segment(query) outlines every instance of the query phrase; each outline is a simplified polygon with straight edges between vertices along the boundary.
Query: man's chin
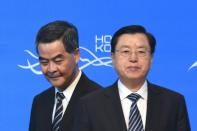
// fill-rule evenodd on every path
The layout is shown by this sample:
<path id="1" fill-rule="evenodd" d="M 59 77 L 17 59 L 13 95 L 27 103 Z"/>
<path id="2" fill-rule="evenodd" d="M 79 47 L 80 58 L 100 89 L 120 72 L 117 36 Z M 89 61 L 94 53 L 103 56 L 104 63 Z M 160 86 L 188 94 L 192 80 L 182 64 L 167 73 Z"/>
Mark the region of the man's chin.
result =
<path id="1" fill-rule="evenodd" d="M 135 80 L 133 81 L 138 80 L 142 78 L 138 75 L 129 75 L 125 77 L 127 78 L 125 79 L 131 80 Z"/>
<path id="2" fill-rule="evenodd" d="M 61 82 L 57 79 L 49 79 L 49 82 L 55 87 L 62 87 L 63 86 L 62 82 Z"/>

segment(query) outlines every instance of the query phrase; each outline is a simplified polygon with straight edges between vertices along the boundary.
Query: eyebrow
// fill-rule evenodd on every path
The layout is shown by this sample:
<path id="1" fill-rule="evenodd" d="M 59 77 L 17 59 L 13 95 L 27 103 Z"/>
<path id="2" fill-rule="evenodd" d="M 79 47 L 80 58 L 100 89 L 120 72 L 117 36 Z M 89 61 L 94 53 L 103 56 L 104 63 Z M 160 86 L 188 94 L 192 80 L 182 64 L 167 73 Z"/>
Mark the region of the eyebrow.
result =
<path id="1" fill-rule="evenodd" d="M 59 54 L 50 59 L 53 60 L 54 60 L 58 58 L 62 58 L 65 57 L 61 54 Z M 41 56 L 39 56 L 39 60 L 50 60 Z"/>
<path id="2" fill-rule="evenodd" d="M 44 60 L 46 60 L 46 58 L 39 56 L 39 61 Z"/>
<path id="3" fill-rule="evenodd" d="M 144 46 L 140 46 L 136 48 L 140 49 L 138 48 L 143 49 L 148 49 L 148 47 Z"/>
<path id="4" fill-rule="evenodd" d="M 129 46 L 125 45 L 124 45 L 119 48 L 131 48 Z"/>
<path id="5" fill-rule="evenodd" d="M 148 47 L 144 46 L 137 46 L 136 49 L 148 49 Z M 126 48 L 133 49 L 128 46 L 125 45 L 119 48 Z"/>

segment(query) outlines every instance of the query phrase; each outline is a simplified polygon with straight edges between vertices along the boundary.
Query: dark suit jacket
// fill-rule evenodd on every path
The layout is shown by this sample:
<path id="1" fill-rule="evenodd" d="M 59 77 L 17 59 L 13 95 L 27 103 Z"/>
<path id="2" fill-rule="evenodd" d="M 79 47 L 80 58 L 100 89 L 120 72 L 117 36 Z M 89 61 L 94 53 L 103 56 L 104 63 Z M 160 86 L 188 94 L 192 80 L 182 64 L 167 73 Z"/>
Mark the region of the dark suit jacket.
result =
<path id="1" fill-rule="evenodd" d="M 35 97 L 33 101 L 31 115 L 30 120 L 29 131 L 52 131 L 52 115 L 54 104 L 55 95 L 55 91 L 54 87 L 52 87 L 48 89 Z M 81 77 L 76 87 L 70 100 L 66 110 L 63 116 L 61 125 L 60 126 L 60 131 L 71 131 L 73 125 L 74 115 L 76 112 L 76 106 L 79 100 L 79 98 L 95 90 L 100 88 L 100 86 L 94 82 L 90 80 L 82 73 Z"/>
<path id="2" fill-rule="evenodd" d="M 78 111 L 78 116 L 75 121 L 74 131 L 127 131 L 127 130 L 123 113 L 120 99 L 117 84 L 116 82 L 115 84 L 108 88 L 103 89 L 90 94 L 86 96 L 80 100 L 80 107 Z M 148 83 L 148 94 L 147 111 L 145 131 L 190 131 L 190 127 L 186 107 L 185 101 L 183 96 L 177 93 L 161 87 Z"/>

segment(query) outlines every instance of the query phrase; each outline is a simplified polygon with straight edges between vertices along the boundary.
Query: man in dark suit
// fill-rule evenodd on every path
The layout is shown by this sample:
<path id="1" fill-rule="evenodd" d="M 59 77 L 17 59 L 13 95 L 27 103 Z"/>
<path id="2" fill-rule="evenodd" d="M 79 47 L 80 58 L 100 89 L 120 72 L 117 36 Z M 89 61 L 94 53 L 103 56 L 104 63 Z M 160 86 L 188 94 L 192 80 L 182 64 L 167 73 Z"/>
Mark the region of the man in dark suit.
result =
<path id="1" fill-rule="evenodd" d="M 31 116 L 30 120 L 29 131 L 71 131 L 73 126 L 74 117 L 76 108 L 79 98 L 95 90 L 100 88 L 100 86 L 86 77 L 84 73 L 80 71 L 77 64 L 80 58 L 80 55 L 78 41 L 78 33 L 76 27 L 70 23 L 65 21 L 54 21 L 42 27 L 39 31 L 36 38 L 36 49 L 39 56 L 39 60 L 41 68 L 43 73 L 47 79 L 52 85 L 52 87 L 39 94 L 34 98 L 32 106 Z"/>
<path id="2" fill-rule="evenodd" d="M 156 41 L 154 37 L 151 33 L 147 32 L 144 27 L 137 25 L 130 25 L 132 26 L 127 26 L 120 29 L 113 35 L 111 43 L 111 55 L 113 64 L 116 70 L 119 77 L 119 80 L 115 82 L 112 86 L 92 93 L 84 97 L 80 100 L 80 104 L 77 117 L 75 121 L 74 131 L 191 131 L 185 102 L 184 97 L 180 94 L 160 86 L 151 83 L 147 81 L 146 77 L 150 68 L 152 62 L 153 56 L 155 49 Z"/>

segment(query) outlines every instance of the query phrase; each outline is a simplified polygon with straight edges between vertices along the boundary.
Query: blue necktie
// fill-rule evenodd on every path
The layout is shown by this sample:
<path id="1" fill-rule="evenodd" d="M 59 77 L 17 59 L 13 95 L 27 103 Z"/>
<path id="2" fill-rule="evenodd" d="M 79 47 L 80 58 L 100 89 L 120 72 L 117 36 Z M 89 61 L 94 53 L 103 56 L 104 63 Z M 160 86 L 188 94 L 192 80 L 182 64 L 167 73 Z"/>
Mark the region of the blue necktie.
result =
<path id="1" fill-rule="evenodd" d="M 59 92 L 56 93 L 56 98 L 57 100 L 55 113 L 54 118 L 52 125 L 52 127 L 53 131 L 58 131 L 59 130 L 59 126 L 62 119 L 63 109 L 62 101 L 65 97 L 63 93 Z"/>
<path id="2" fill-rule="evenodd" d="M 137 106 L 137 102 L 141 96 L 140 95 L 136 93 L 133 93 L 128 96 L 126 97 L 132 101 L 132 104 L 130 110 L 129 118 L 128 131 L 144 131 L 143 126 L 143 125 L 140 113 Z"/>

